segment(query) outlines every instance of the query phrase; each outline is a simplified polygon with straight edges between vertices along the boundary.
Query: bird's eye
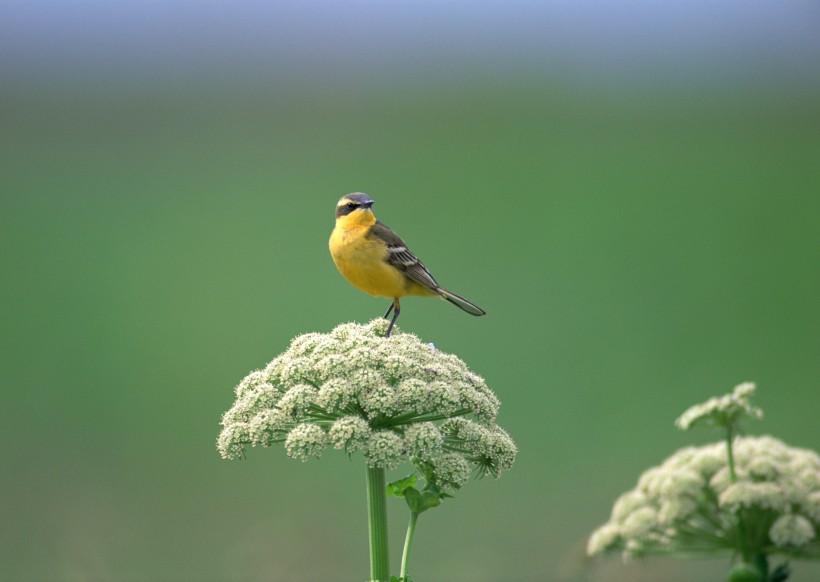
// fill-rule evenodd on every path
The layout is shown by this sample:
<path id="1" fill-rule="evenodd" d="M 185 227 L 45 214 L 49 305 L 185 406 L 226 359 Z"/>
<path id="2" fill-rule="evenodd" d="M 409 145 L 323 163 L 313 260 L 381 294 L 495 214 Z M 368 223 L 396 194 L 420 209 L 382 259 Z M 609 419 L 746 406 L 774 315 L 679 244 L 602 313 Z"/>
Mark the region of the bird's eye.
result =
<path id="1" fill-rule="evenodd" d="M 352 210 L 353 209 L 357 206 L 356 204 L 352 202 L 348 202 L 346 206 L 347 206 L 347 208 Z"/>

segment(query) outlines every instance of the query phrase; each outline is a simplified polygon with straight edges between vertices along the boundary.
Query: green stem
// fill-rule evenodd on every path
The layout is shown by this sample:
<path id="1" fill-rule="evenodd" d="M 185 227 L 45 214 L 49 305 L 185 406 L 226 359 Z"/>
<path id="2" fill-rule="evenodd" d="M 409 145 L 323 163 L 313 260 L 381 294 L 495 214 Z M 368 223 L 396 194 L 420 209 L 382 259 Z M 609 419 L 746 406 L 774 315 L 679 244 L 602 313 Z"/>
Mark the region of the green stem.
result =
<path id="1" fill-rule="evenodd" d="M 387 525 L 386 498 L 385 472 L 383 468 L 367 467 L 367 492 L 370 559 L 370 582 L 386 582 L 389 578 L 388 530 Z"/>
<path id="2" fill-rule="evenodd" d="M 736 481 L 736 475 L 734 466 L 733 445 L 733 438 L 734 434 L 731 426 L 727 427 L 726 441 L 728 464 L 729 473 L 730 481 L 733 485 Z"/>
<path id="3" fill-rule="evenodd" d="M 742 509 L 737 510 L 738 524 L 738 543 L 741 556 L 744 562 L 749 563 L 750 558 L 750 554 L 747 543 L 745 523 L 742 514 Z M 734 463 L 733 446 L 733 441 L 734 433 L 733 428 L 730 424 L 727 428 L 726 439 L 727 457 L 730 481 L 733 485 L 737 480 Z"/>
<path id="4" fill-rule="evenodd" d="M 410 549 L 418 516 L 420 514 L 411 511 L 410 519 L 408 525 L 402 557 L 400 576 L 403 580 L 407 580 L 407 567 Z"/>

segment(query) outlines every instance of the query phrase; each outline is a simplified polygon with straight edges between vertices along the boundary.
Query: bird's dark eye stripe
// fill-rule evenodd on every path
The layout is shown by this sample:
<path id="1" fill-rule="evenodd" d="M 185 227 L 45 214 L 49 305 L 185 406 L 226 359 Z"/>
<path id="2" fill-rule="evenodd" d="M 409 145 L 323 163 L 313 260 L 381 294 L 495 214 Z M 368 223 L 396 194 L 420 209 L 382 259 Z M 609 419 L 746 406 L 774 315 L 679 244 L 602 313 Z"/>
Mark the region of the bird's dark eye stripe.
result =
<path id="1" fill-rule="evenodd" d="M 351 213 L 358 208 L 360 204 L 352 202 L 348 202 L 337 206 L 336 211 L 336 217 L 344 216 Z"/>

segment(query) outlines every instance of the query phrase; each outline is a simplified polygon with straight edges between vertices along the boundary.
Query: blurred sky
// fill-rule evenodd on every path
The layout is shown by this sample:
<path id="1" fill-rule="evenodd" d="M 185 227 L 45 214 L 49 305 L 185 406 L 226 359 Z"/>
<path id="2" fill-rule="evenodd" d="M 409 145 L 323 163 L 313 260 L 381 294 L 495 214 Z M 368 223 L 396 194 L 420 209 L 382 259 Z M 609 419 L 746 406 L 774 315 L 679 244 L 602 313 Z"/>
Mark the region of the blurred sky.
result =
<path id="1" fill-rule="evenodd" d="M 212 75 L 218 72 L 260 78 L 260 67 L 275 71 L 290 71 L 302 77 L 332 75 L 349 80 L 365 70 L 389 79 L 406 73 L 405 66 L 422 65 L 428 75 L 437 68 L 454 74 L 470 72 L 544 69 L 589 83 L 623 78 L 632 83 L 649 73 L 653 82 L 754 81 L 773 83 L 787 79 L 813 85 L 820 83 L 820 4 L 811 0 L 691 0 L 639 1 L 575 0 L 484 2 L 422 0 L 404 3 L 313 1 L 128 1 L 82 0 L 73 2 L 33 0 L 0 2 L 0 74 L 26 78 L 41 72 L 76 80 L 78 73 L 104 72 L 123 81 L 144 74 Z"/>

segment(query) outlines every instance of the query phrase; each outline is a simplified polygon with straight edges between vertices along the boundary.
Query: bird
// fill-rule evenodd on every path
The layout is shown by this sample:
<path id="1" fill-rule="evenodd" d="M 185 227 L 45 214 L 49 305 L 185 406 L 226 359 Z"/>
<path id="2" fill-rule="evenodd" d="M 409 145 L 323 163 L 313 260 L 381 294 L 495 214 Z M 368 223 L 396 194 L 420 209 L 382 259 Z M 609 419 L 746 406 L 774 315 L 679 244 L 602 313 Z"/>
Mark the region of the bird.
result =
<path id="1" fill-rule="evenodd" d="M 337 203 L 335 214 L 335 225 L 329 240 L 329 247 L 332 258 L 338 270 L 351 284 L 370 295 L 391 298 L 392 302 L 383 317 L 387 319 L 392 311 L 393 315 L 384 337 L 388 339 L 400 312 L 400 298 L 409 295 L 440 297 L 474 316 L 485 316 L 485 311 L 466 299 L 440 286 L 424 265 L 409 249 L 400 236 L 376 218 L 372 210 L 374 202 L 367 194 L 356 192 L 343 196 Z"/>

